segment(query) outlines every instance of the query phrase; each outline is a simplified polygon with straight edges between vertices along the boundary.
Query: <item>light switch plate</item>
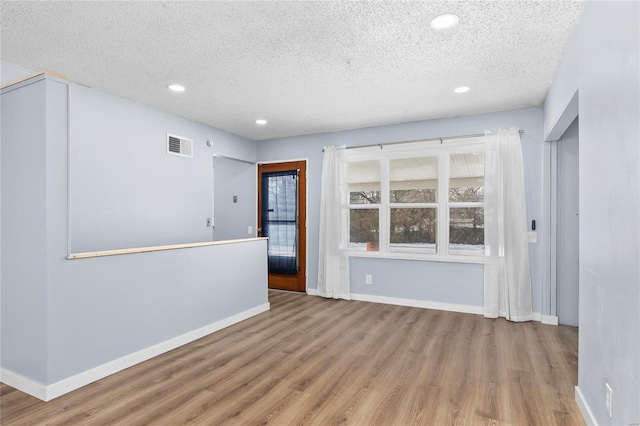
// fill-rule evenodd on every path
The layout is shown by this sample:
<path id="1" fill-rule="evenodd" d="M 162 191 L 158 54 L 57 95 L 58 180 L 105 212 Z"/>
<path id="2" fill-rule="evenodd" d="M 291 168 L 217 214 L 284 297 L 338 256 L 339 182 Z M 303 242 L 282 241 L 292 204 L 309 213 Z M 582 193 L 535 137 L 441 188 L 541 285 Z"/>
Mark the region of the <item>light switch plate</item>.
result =
<path id="1" fill-rule="evenodd" d="M 607 411 L 609 418 L 613 418 L 613 392 L 611 386 L 607 383 L 605 383 L 605 407 Z"/>
<path id="2" fill-rule="evenodd" d="M 537 243 L 537 231 L 528 231 L 528 242 L 531 243 Z"/>

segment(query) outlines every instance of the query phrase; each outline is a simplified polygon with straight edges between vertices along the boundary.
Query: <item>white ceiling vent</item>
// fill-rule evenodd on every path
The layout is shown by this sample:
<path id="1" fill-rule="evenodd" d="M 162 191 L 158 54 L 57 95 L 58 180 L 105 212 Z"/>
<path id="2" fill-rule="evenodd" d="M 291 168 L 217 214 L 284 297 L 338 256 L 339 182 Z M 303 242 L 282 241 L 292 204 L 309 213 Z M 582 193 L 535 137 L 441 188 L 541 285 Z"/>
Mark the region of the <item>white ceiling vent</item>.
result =
<path id="1" fill-rule="evenodd" d="M 180 156 L 189 158 L 193 158 L 193 140 L 178 136 L 167 133 L 167 154 Z"/>

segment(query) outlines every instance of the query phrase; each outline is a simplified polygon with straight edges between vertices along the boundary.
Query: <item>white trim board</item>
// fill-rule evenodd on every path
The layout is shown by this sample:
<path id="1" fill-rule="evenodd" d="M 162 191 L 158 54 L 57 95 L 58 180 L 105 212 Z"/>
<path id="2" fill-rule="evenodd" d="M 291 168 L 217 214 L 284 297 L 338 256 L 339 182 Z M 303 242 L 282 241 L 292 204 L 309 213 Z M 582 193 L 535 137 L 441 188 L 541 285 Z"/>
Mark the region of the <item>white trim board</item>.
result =
<path id="1" fill-rule="evenodd" d="M 0 382 L 10 386 L 32 396 L 41 400 L 46 401 L 46 385 L 23 376 L 3 368 L 0 371 Z"/>
<path id="2" fill-rule="evenodd" d="M 178 336 L 109 362 L 49 385 L 42 384 L 6 369 L 0 370 L 0 381 L 19 390 L 44 401 L 49 401 L 91 383 L 179 347 L 264 312 L 270 310 L 270 303 L 263 304 Z"/>
<path id="3" fill-rule="evenodd" d="M 578 386 L 575 386 L 575 400 L 584 419 L 587 425 L 592 426 L 599 426 L 595 418 Z"/>
<path id="4" fill-rule="evenodd" d="M 554 325 L 558 326 L 558 318 L 557 316 L 542 314 L 538 312 L 534 312 L 533 315 L 533 320 L 536 321 L 543 323 L 541 324 Z"/>
<path id="5" fill-rule="evenodd" d="M 351 293 L 352 300 L 386 304 L 431 309 L 446 311 L 466 313 L 482 315 L 485 309 L 481 306 L 455 304 L 409 299 L 373 295 L 363 294 Z"/>
<path id="6" fill-rule="evenodd" d="M 420 300 L 363 294 L 351 293 L 351 300 L 379 303 L 394 305 L 431 309 L 454 312 L 467 313 L 480 315 L 484 314 L 484 306 L 454 304 Z M 550 325 L 558 325 L 558 318 L 554 316 L 542 314 L 538 312 L 533 312 L 533 320 L 539 322 Z M 318 296 L 317 288 L 307 288 L 307 294 L 311 296 Z"/>

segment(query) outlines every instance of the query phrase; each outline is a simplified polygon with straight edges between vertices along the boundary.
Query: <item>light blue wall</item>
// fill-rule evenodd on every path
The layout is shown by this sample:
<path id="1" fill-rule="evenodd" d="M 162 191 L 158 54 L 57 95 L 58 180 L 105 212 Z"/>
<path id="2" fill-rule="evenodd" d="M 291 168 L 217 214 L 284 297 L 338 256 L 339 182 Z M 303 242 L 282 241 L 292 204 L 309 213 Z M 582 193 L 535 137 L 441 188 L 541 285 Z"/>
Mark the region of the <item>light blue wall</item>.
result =
<path id="1" fill-rule="evenodd" d="M 372 258 L 350 258 L 351 289 L 352 293 L 444 303 L 466 305 L 482 305 L 483 299 L 483 264 L 460 264 L 448 262 L 427 262 L 411 260 L 393 260 L 393 264 L 390 268 L 390 261 L 382 261 Z M 371 274 L 373 279 L 372 285 L 365 284 L 365 274 Z"/>
<path id="2" fill-rule="evenodd" d="M 525 130 L 522 139 L 528 220 L 535 219 L 538 225 L 539 244 L 530 244 L 533 301 L 534 311 L 540 312 L 542 287 L 542 247 L 545 242 L 544 235 L 548 225 L 542 216 L 542 181 L 543 125 L 541 108 L 530 108 L 519 110 L 385 126 L 338 132 L 268 140 L 257 143 L 258 161 L 275 161 L 308 158 L 308 287 L 317 288 L 321 168 L 322 164 L 322 147 L 328 145 L 341 145 L 354 146 L 455 135 L 476 134 L 489 130 L 515 126 Z M 483 302 L 483 268 L 474 264 L 453 264 L 444 266 L 437 262 L 414 261 L 410 262 L 378 258 L 375 262 L 361 258 L 350 258 L 352 291 L 375 295 L 481 306 Z M 374 285 L 363 286 L 364 274 L 373 270 Z M 406 268 L 402 274 L 402 284 L 392 272 L 396 271 L 399 266 Z M 429 282 L 425 281 L 424 276 L 429 276 Z"/>
<path id="3" fill-rule="evenodd" d="M 206 241 L 212 240 L 212 229 L 206 226 L 206 219 L 212 216 L 213 153 L 251 161 L 255 160 L 255 142 L 171 115 L 119 98 L 103 94 L 82 86 L 70 84 L 70 189 L 71 252 L 82 252 Z M 190 159 L 166 154 L 166 132 L 194 140 L 194 157 Z M 235 189 L 245 208 L 255 210 L 255 203 L 248 202 L 255 198 L 255 186 L 236 186 Z M 226 234 L 238 238 L 247 236 L 246 228 L 254 222 L 238 224 L 234 221 L 227 221 L 235 230 L 225 230 Z M 232 180 L 233 176 L 224 177 L 222 172 L 219 181 Z M 207 147 L 206 140 L 211 140 L 215 146 Z M 244 234 L 239 235 L 236 228 L 244 228 Z M 223 215 L 222 205 L 217 214 Z"/>
<path id="4" fill-rule="evenodd" d="M 53 383 L 99 365 L 218 321 L 268 302 L 267 287 L 266 240 L 186 249 L 68 261 L 53 260 L 49 269 L 49 349 L 48 383 Z"/>
<path id="5" fill-rule="evenodd" d="M 36 73 L 36 71 L 13 63 L 2 60 L 0 60 L 0 86 L 3 86 L 7 84 L 12 83 L 28 76 L 32 75 Z"/>
<path id="6" fill-rule="evenodd" d="M 252 237 L 256 236 L 257 207 L 256 188 L 257 184 L 256 165 L 244 162 L 223 158 L 214 158 L 213 162 L 215 170 L 215 202 L 214 215 L 215 219 L 213 233 L 214 240 L 225 240 Z M 252 233 L 248 235 L 248 226 L 252 226 Z M 233 196 L 237 196 L 237 203 L 233 202 Z"/>
<path id="7" fill-rule="evenodd" d="M 105 363 L 267 303 L 266 240 L 261 240 L 177 250 L 74 260 L 66 260 L 69 234 L 68 171 L 84 159 L 68 156 L 68 138 L 73 148 L 73 134 L 67 136 L 67 82 L 52 78 L 41 77 L 30 84 L 2 93 L 2 254 L 5 267 L 2 271 L 2 368 L 43 384 L 51 384 Z M 116 158 L 103 155 L 102 172 L 114 175 L 123 168 Z M 138 107 L 120 100 L 108 99 L 107 103 L 116 102 L 125 115 L 139 113 Z M 230 142 L 227 154 L 243 155 L 243 144 L 235 153 Z M 148 159 L 140 167 L 152 169 L 156 166 Z M 105 109 L 95 108 L 94 114 L 104 113 Z M 212 168 L 212 157 L 208 158 L 208 170 Z M 102 129 L 95 127 L 95 139 Z M 136 118 L 156 119 L 151 115 Z M 205 183 L 211 193 L 210 179 Z M 88 134 L 84 141 L 94 139 Z M 124 141 L 134 145 L 135 140 Z"/>
<path id="8" fill-rule="evenodd" d="M 2 291 L 1 304 L 2 367 L 40 381 L 46 380 L 47 313 L 46 280 L 47 276 L 46 213 L 46 149 L 45 140 L 47 132 L 46 113 L 46 88 L 43 80 L 17 90 L 2 94 L 2 152 L 1 156 L 2 208 Z"/>
<path id="9" fill-rule="evenodd" d="M 580 235 L 579 375 L 578 386 L 598 424 L 637 424 L 640 420 L 640 265 L 640 176 L 639 172 L 640 62 L 640 2 L 587 2 L 575 33 L 568 46 L 544 106 L 545 129 L 551 131 L 575 91 L 579 91 L 580 175 L 579 179 Z M 608 381 L 614 392 L 614 415 L 610 420 L 605 409 L 605 385 Z"/>

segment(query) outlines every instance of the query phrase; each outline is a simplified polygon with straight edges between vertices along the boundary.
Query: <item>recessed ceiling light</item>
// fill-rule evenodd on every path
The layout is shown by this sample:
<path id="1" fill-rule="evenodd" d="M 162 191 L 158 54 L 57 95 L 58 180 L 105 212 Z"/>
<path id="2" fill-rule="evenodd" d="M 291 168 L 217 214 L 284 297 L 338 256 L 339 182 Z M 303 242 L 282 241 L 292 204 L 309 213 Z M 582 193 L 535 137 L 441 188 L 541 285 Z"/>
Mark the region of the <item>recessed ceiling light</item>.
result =
<path id="1" fill-rule="evenodd" d="M 255 120 L 255 123 L 259 125 L 265 125 L 267 124 L 267 120 L 265 119 L 259 119 Z"/>
<path id="2" fill-rule="evenodd" d="M 458 24 L 459 20 L 458 15 L 450 13 L 446 13 L 433 18 L 430 24 L 433 29 L 438 30 L 443 30 L 448 29 Z"/>
<path id="3" fill-rule="evenodd" d="M 169 90 L 171 90 L 177 92 L 181 92 L 185 91 L 185 87 L 177 84 L 171 84 L 167 86 Z"/>
<path id="4" fill-rule="evenodd" d="M 461 87 L 459 87 L 455 89 L 454 90 L 455 93 L 464 93 L 470 90 L 470 88 L 465 86 Z"/>

